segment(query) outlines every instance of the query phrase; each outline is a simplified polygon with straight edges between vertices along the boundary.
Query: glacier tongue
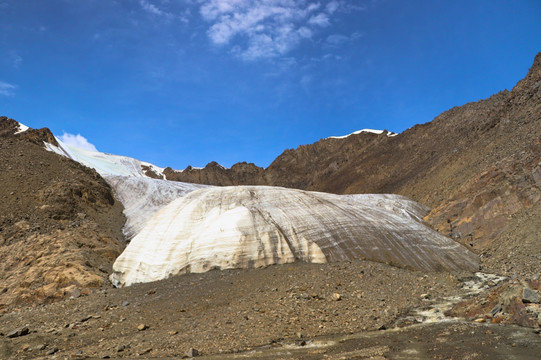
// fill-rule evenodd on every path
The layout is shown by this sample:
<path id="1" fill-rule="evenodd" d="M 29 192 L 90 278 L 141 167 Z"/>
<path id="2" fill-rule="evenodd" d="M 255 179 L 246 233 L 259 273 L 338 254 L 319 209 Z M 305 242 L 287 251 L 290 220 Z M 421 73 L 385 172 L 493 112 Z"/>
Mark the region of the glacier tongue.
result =
<path id="1" fill-rule="evenodd" d="M 295 261 L 324 262 L 359 259 L 365 259 L 390 263 L 399 266 L 425 270 L 478 270 L 479 258 L 459 244 L 424 225 L 422 221 L 427 209 L 404 197 L 396 195 L 338 195 L 264 186 L 238 186 L 200 189 L 174 201 L 160 210 L 134 238 L 114 264 L 111 280 L 118 286 L 163 279 L 176 274 L 190 272 L 204 272 L 214 268 L 224 269 L 258 267 Z"/>

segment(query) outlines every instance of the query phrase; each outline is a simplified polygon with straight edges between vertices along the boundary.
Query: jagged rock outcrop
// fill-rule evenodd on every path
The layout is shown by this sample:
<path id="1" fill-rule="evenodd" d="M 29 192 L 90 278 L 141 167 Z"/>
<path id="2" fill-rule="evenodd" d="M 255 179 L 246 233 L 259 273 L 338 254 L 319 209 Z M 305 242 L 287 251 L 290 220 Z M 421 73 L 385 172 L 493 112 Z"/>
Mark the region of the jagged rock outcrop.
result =
<path id="1" fill-rule="evenodd" d="M 207 184 L 224 186 L 237 185 L 261 185 L 266 183 L 263 177 L 264 169 L 253 164 L 244 162 L 234 164 L 231 168 L 225 168 L 214 161 L 202 168 L 194 168 L 190 166 L 181 171 L 176 171 L 169 167 L 165 168 L 163 173 L 168 180 L 193 183 L 202 184 Z"/>
<path id="2" fill-rule="evenodd" d="M 124 220 L 121 204 L 114 199 L 110 186 L 94 171 L 68 159 L 45 150 L 43 140 L 51 141 L 49 129 L 34 130 L 23 127 L 15 121 L 4 117 L 0 120 L 0 252 L 0 312 L 17 306 L 51 301 L 68 296 L 82 294 L 105 283 L 113 261 L 123 250 L 124 242 L 121 230 Z"/>
<path id="3" fill-rule="evenodd" d="M 459 244 L 424 225 L 422 221 L 427 209 L 406 198 L 394 195 L 354 195 L 344 196 L 274 187 L 239 186 L 201 189 L 176 200 L 158 212 L 132 241 L 113 266 L 112 282 L 120 286 L 163 279 L 179 273 L 208 271 L 214 269 L 246 268 L 293 262 L 298 260 L 319 263 L 358 259 L 366 259 L 393 264 L 402 267 L 432 271 L 439 270 L 477 270 L 479 265 L 478 257 Z"/>

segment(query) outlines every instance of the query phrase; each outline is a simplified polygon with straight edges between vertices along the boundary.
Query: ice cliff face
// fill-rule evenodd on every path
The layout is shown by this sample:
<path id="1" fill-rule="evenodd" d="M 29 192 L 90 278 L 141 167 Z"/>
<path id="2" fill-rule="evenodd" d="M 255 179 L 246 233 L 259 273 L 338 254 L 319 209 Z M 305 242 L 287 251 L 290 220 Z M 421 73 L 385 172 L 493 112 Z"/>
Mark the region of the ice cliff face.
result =
<path id="1" fill-rule="evenodd" d="M 200 189 L 174 201 L 160 210 L 131 242 L 114 264 L 111 279 L 118 286 L 163 279 L 176 274 L 190 272 L 204 272 L 212 269 L 247 268 L 292 262 L 297 260 L 320 263 L 361 258 L 395 264 L 399 266 L 425 270 L 477 270 L 479 265 L 478 257 L 460 245 L 425 226 L 421 220 L 427 209 L 404 197 L 393 195 L 337 195 L 273 187 L 239 186 Z"/>

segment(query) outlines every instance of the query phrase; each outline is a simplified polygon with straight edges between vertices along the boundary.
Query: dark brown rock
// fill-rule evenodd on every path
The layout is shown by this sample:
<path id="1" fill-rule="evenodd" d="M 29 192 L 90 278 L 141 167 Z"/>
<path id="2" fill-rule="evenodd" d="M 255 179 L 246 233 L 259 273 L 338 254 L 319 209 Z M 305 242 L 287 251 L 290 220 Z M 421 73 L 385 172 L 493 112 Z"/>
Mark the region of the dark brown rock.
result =
<path id="1" fill-rule="evenodd" d="M 10 338 L 14 338 L 22 336 L 29 334 L 29 328 L 25 326 L 13 330 L 7 333 L 6 336 L 6 337 Z"/>

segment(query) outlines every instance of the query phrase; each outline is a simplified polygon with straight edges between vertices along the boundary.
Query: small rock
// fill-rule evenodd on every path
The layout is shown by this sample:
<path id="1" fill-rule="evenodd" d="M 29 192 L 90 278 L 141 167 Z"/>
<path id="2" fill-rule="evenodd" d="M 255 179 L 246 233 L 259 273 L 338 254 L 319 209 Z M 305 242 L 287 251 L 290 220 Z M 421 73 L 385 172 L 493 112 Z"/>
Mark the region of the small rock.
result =
<path id="1" fill-rule="evenodd" d="M 197 357 L 199 355 L 199 351 L 193 348 L 190 348 L 185 354 L 184 358 L 190 358 Z"/>
<path id="2" fill-rule="evenodd" d="M 28 344 L 24 344 L 22 347 L 22 351 L 28 351 L 30 349 L 30 345 Z"/>
<path id="3" fill-rule="evenodd" d="M 29 333 L 29 328 L 25 326 L 18 328 L 9 332 L 8 332 L 6 336 L 9 338 L 14 338 L 26 335 Z"/>
<path id="4" fill-rule="evenodd" d="M 342 298 L 340 294 L 338 293 L 333 293 L 331 298 L 332 298 L 333 301 L 340 301 Z"/>
<path id="5" fill-rule="evenodd" d="M 80 291 L 77 289 L 73 289 L 75 290 L 71 291 L 71 296 L 69 297 L 74 299 L 76 298 L 79 298 L 81 295 Z"/>
<path id="6" fill-rule="evenodd" d="M 168 334 L 169 335 L 171 336 L 179 334 L 178 333 L 178 331 L 169 331 Z"/>
<path id="7" fill-rule="evenodd" d="M 525 303 L 532 303 L 537 304 L 541 302 L 541 296 L 535 291 L 527 287 L 526 286 L 523 290 L 522 297 L 522 302 Z"/>
<path id="8" fill-rule="evenodd" d="M 116 350 L 117 352 L 121 352 L 125 350 L 126 349 L 125 345 L 119 345 Z"/>
<path id="9" fill-rule="evenodd" d="M 296 346 L 300 346 L 302 347 L 306 345 L 306 341 L 301 339 L 297 340 L 295 340 L 295 344 Z"/>
<path id="10" fill-rule="evenodd" d="M 152 348 L 148 348 L 143 350 L 139 353 L 139 355 L 143 355 L 151 352 L 152 350 Z"/>
<path id="11" fill-rule="evenodd" d="M 501 304 L 497 304 L 497 305 L 493 307 L 490 311 L 490 313 L 493 317 L 494 316 L 500 312 L 502 311 L 502 306 Z"/>
<path id="12" fill-rule="evenodd" d="M 125 307 L 129 305 L 130 303 L 127 301 L 123 301 L 122 304 L 123 307 Z"/>
<path id="13" fill-rule="evenodd" d="M 474 322 L 479 323 L 484 323 L 486 320 L 483 318 L 478 318 L 474 320 Z"/>
<path id="14" fill-rule="evenodd" d="M 430 299 L 430 294 L 426 293 L 420 295 L 421 299 Z"/>
<path id="15" fill-rule="evenodd" d="M 60 350 L 56 347 L 54 347 L 50 349 L 44 354 L 47 355 L 52 355 L 59 351 Z"/>
<path id="16" fill-rule="evenodd" d="M 148 329 L 148 325 L 144 324 L 139 324 L 141 325 L 138 325 L 137 329 L 140 331 L 144 331 L 144 330 Z"/>
<path id="17" fill-rule="evenodd" d="M 85 322 L 92 318 L 92 317 L 93 316 L 90 315 L 86 316 L 82 318 L 78 321 L 82 322 L 80 323 Z"/>
<path id="18" fill-rule="evenodd" d="M 41 344 L 37 346 L 36 345 L 36 350 L 41 351 L 45 349 L 46 347 L 46 345 L 45 344 Z"/>

